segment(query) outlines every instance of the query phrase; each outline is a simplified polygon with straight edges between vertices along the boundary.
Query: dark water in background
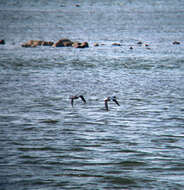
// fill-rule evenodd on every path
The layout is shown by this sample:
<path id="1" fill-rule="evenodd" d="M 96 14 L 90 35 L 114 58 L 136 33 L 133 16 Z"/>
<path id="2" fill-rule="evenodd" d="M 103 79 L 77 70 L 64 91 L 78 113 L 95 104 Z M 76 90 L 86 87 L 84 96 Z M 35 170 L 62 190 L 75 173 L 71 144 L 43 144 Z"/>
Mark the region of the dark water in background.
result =
<path id="1" fill-rule="evenodd" d="M 184 2 L 180 0 L 159 1 L 147 0 L 118 0 L 112 1 L 108 0 L 64 1 L 60 0 L 50 1 L 22 1 L 0 0 L 0 38 L 6 40 L 6 45 L 0 47 L 0 172 L 0 190 L 23 189 L 40 190 L 71 189 L 184 189 L 184 183 L 184 53 L 184 42 L 183 38 L 184 28 Z M 33 48 L 22 48 L 20 44 L 31 39 L 37 40 L 56 41 L 64 37 L 76 41 L 89 41 L 90 48 L 84 49 L 41 47 Z M 108 113 L 104 108 L 104 97 L 116 95 L 121 106 L 110 103 Z M 76 99 L 73 109 L 70 104 L 69 95 L 83 94 L 87 101 L 86 106 Z M 136 45 L 138 41 L 149 44 L 150 49 Z M 112 42 L 118 42 L 123 45 L 119 47 L 112 47 Z M 180 45 L 172 45 L 174 40 L 181 41 Z M 105 45 L 97 47 L 92 46 L 96 42 Z M 76 7 L 77 3 L 81 7 Z M 128 49 L 132 46 L 133 50 Z"/>

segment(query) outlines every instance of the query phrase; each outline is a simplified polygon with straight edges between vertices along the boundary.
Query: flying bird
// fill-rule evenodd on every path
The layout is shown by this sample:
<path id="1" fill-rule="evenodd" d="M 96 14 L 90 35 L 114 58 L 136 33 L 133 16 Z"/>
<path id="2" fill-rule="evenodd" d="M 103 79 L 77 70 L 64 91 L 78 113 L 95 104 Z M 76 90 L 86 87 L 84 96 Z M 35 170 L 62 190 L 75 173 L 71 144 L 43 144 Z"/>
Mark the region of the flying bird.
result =
<path id="1" fill-rule="evenodd" d="M 108 97 L 104 100 L 105 104 L 105 107 L 107 111 L 109 111 L 108 106 L 108 102 L 110 101 L 114 101 L 119 107 L 120 105 L 117 100 L 116 97 L 117 96 L 112 96 L 114 97 Z"/>
<path id="2" fill-rule="evenodd" d="M 81 99 L 85 104 L 86 102 L 86 101 L 83 95 L 79 95 L 81 96 L 72 96 L 70 97 L 71 101 L 71 104 L 73 108 L 74 100 L 80 98 L 81 98 Z"/>

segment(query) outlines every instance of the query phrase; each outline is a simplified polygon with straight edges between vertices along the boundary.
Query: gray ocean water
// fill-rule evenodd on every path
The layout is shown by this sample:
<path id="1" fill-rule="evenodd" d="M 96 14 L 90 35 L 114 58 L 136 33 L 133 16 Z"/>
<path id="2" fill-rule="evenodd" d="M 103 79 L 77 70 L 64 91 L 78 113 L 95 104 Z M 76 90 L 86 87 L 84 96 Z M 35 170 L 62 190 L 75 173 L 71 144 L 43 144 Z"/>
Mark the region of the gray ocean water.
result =
<path id="1" fill-rule="evenodd" d="M 71 189 L 93 190 L 110 189 L 139 189 L 180 190 L 184 189 L 184 0 L 100 0 L 79 0 L 75 1 L 71 0 L 31 0 L 0 0 L 0 39 L 5 39 L 6 45 L 0 45 L 0 190 L 48 190 Z M 62 38 L 68 38 L 74 41 L 85 41 L 89 42 L 89 48 L 79 49 L 68 47 L 59 48 L 49 47 L 24 48 L 20 45 L 29 40 L 57 41 Z M 79 100 L 75 100 L 73 109 L 70 103 L 69 96 L 83 94 L 88 104 L 84 104 Z M 109 101 L 109 111 L 105 110 L 104 99 L 109 96 L 116 96 L 120 106 Z M 112 46 L 112 43 L 120 43 L 122 46 Z M 180 45 L 173 45 L 173 41 L 179 41 Z M 93 43 L 99 43 L 100 47 L 94 47 Z M 139 40 L 144 44 L 138 45 Z"/>

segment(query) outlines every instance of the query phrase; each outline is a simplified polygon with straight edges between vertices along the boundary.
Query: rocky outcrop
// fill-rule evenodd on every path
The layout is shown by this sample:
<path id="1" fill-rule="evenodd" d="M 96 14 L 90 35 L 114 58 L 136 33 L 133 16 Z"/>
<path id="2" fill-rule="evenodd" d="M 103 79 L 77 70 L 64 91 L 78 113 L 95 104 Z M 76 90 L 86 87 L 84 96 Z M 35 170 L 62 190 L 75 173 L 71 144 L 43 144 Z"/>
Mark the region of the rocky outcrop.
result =
<path id="1" fill-rule="evenodd" d="M 81 42 L 75 42 L 71 45 L 75 48 L 88 48 L 89 46 L 88 42 L 84 42 L 80 43 Z"/>
<path id="2" fill-rule="evenodd" d="M 55 43 L 54 42 L 53 47 L 71 47 L 73 43 L 71 40 L 63 38 L 64 39 L 61 39 Z"/>
<path id="3" fill-rule="evenodd" d="M 5 44 L 5 40 L 1 39 L 3 40 L 0 40 L 0 45 L 4 45 Z"/>
<path id="4" fill-rule="evenodd" d="M 69 47 L 80 48 L 84 48 L 89 47 L 89 44 L 86 42 L 81 42 L 83 43 L 79 42 L 72 42 L 71 40 L 63 38 L 64 39 L 61 39 L 54 44 L 53 43 L 53 47 Z"/>
<path id="5" fill-rule="evenodd" d="M 52 46 L 54 43 L 50 41 L 43 41 L 41 45 L 44 46 Z"/>
<path id="6" fill-rule="evenodd" d="M 55 43 L 48 41 L 33 40 L 29 40 L 28 42 L 22 44 L 21 46 L 24 47 L 30 47 L 45 46 L 60 47 L 70 47 L 81 48 L 85 48 L 89 47 L 89 46 L 88 42 L 73 42 L 70 40 L 66 38 L 64 38 L 59 40 Z"/>
<path id="7" fill-rule="evenodd" d="M 121 46 L 121 44 L 119 43 L 114 42 L 116 43 L 112 43 L 112 46 Z"/>
<path id="8" fill-rule="evenodd" d="M 45 41 L 35 40 L 30 40 L 27 42 L 22 44 L 21 46 L 24 47 L 35 47 L 43 45 L 44 46 L 51 46 L 55 43 L 49 41 Z"/>

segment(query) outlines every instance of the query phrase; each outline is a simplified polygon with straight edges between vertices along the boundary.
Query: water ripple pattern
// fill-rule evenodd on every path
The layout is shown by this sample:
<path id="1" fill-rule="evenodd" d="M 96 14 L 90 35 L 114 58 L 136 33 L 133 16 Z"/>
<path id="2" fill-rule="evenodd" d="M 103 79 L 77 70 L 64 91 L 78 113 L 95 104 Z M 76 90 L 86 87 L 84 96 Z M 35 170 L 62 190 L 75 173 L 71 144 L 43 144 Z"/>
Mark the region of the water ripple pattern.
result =
<path id="1" fill-rule="evenodd" d="M 6 45 L 0 45 L 0 143 L 1 147 L 0 156 L 0 190 L 25 189 L 35 190 L 72 189 L 92 190 L 123 189 L 156 189 L 179 190 L 184 189 L 184 77 L 184 47 L 183 34 L 184 4 L 181 0 L 135 1 L 127 0 L 103 1 L 72 1 L 57 0 L 51 1 L 21 1 L 1 0 L 0 5 L 0 38 L 5 39 Z M 78 49 L 70 47 L 57 48 L 49 47 L 23 48 L 20 44 L 32 39 L 37 40 L 56 41 L 62 38 L 68 38 L 74 41 L 87 41 L 90 46 L 84 49 Z M 104 99 L 109 96 L 116 96 L 120 106 L 109 101 L 109 111 L 105 110 Z M 69 97 L 73 95 L 83 95 L 87 101 L 86 105 L 80 99 L 76 100 L 72 108 Z M 180 45 L 173 45 L 173 41 L 180 41 Z M 112 43 L 120 43 L 120 46 L 112 46 Z M 142 41 L 143 45 L 138 45 L 138 41 Z M 92 44 L 99 43 L 98 48 Z"/>

